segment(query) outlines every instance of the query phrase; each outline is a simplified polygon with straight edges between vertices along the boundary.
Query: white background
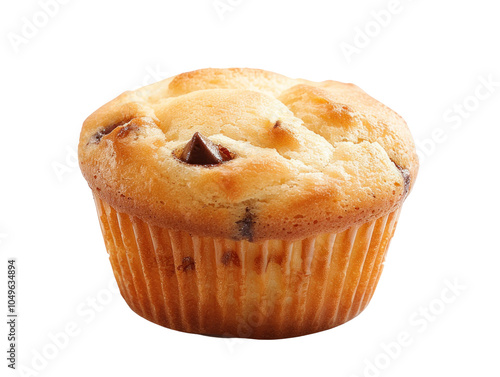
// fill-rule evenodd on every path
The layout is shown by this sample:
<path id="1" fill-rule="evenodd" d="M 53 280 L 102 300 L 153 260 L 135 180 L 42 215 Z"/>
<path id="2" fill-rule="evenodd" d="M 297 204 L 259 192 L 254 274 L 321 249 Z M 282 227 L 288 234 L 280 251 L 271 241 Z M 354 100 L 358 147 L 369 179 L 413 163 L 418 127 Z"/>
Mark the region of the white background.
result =
<path id="1" fill-rule="evenodd" d="M 499 376 L 498 364 L 500 327 L 499 279 L 499 180 L 500 28 L 498 3 L 492 0 L 401 0 L 395 8 L 387 1 L 307 1 L 221 0 L 217 11 L 212 0 L 188 1 L 121 1 L 73 0 L 45 12 L 38 1 L 3 1 L 0 9 L 1 41 L 0 228 L 1 274 L 5 276 L 8 257 L 18 258 L 18 364 L 33 371 L 11 375 L 62 376 L 130 376 L 183 375 L 252 376 L 262 375 L 381 376 Z M 102 240 L 90 192 L 76 165 L 75 155 L 81 123 L 92 111 L 124 91 L 182 72 L 205 67 L 256 67 L 315 80 L 331 79 L 355 83 L 402 115 L 408 122 L 422 155 L 420 176 L 406 204 L 376 294 L 365 312 L 349 323 L 329 331 L 293 339 L 273 341 L 229 340 L 180 333 L 154 325 L 134 314 L 114 290 L 112 274 Z M 6 311 L 6 283 L 0 290 L 1 314 Z M 6 355 L 6 326 L 0 333 L 1 354 Z M 10 375 L 5 357 L 1 356 L 0 375 Z M 395 347 L 401 332 L 410 339 Z M 350 55 L 342 51 L 349 45 L 357 50 Z M 456 284 L 455 292 L 447 290 L 449 284 Z M 35 21 L 36 30 L 25 25 Z M 360 30 L 371 35 L 360 38 Z M 71 336 L 60 335 L 69 328 Z M 482 82 L 493 81 L 488 89 Z M 446 303 L 440 297 L 445 289 Z"/>

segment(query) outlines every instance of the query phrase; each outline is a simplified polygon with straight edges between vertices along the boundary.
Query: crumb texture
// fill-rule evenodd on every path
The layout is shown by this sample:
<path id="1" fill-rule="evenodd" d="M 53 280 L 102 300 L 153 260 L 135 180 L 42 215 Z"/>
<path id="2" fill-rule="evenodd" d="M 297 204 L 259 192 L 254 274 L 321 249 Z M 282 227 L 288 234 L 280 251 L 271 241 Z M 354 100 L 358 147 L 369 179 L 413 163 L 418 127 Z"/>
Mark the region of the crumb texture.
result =
<path id="1" fill-rule="evenodd" d="M 182 74 L 134 91 L 126 92 L 93 113 L 84 123 L 80 137 L 79 158 L 82 171 L 95 194 L 121 211 L 141 218 L 155 225 L 192 232 L 198 235 L 255 241 L 270 239 L 298 239 L 325 232 L 340 231 L 385 215 L 400 205 L 417 177 L 418 162 L 412 137 L 403 118 L 354 85 L 332 81 L 316 82 L 300 79 L 292 79 L 275 73 L 253 69 L 204 69 Z M 197 132 L 235 157 L 218 165 L 187 164 L 177 158 L 176 151 L 182 150 Z"/>

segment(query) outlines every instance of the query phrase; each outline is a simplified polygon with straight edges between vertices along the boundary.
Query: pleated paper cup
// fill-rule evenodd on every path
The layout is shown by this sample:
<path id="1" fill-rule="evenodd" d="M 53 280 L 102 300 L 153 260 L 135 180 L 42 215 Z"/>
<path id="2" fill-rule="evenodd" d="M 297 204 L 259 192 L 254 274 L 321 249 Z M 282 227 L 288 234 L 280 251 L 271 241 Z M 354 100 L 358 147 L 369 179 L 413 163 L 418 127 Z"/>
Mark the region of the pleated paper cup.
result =
<path id="1" fill-rule="evenodd" d="M 111 206 L 94 195 L 102 231 L 114 274 L 122 295 L 132 310 L 141 316 L 162 326 L 180 331 L 217 336 L 273 339 L 298 336 L 325 330 L 342 324 L 357 316 L 367 305 L 372 297 L 382 272 L 384 259 L 398 220 L 400 208 L 373 221 L 336 233 L 322 234 L 296 241 L 270 240 L 257 243 L 195 236 L 186 232 L 154 226 L 134 216 L 118 212 Z"/>

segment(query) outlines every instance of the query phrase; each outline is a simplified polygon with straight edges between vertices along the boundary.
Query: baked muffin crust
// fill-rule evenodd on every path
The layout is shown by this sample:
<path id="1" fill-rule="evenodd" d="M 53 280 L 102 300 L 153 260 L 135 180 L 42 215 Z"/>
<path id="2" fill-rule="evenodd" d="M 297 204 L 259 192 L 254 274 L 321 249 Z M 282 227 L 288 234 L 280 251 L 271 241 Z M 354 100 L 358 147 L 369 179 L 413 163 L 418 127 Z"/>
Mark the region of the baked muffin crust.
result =
<path id="1" fill-rule="evenodd" d="M 177 230 L 185 230 L 196 235 L 256 241 L 271 239 L 295 240 L 325 232 L 338 232 L 385 215 L 399 206 L 413 185 L 418 169 L 418 162 L 412 137 L 403 119 L 396 113 L 369 96 L 355 85 L 333 81 L 315 82 L 299 79 L 292 79 L 271 72 L 253 69 L 204 69 L 179 75 L 134 91 L 126 92 L 99 109 L 85 120 L 80 137 L 79 158 L 81 169 L 95 195 L 121 211 L 134 215 L 152 224 Z M 234 154 L 235 158 L 220 164 L 207 166 L 183 163 L 174 152 L 186 146 L 197 132 Z"/>

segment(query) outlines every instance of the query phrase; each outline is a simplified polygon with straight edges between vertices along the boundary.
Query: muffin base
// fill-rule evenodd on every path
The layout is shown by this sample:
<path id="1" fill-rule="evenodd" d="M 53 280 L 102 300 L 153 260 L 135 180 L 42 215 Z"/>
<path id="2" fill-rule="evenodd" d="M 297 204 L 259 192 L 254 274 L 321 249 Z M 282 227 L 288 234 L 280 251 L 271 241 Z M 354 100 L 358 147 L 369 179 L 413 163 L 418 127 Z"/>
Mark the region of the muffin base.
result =
<path id="1" fill-rule="evenodd" d="M 397 223 L 401 207 L 382 217 L 335 234 L 326 233 L 296 241 L 269 240 L 258 243 L 198 236 L 149 224 L 134 216 L 119 212 L 94 194 L 101 228 L 115 277 L 123 297 L 133 311 L 156 324 L 176 330 L 213 336 L 271 339 L 300 336 L 332 328 L 342 324 L 357 316 L 371 300 L 382 271 L 386 253 Z"/>

